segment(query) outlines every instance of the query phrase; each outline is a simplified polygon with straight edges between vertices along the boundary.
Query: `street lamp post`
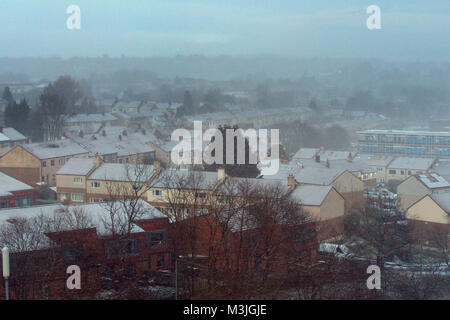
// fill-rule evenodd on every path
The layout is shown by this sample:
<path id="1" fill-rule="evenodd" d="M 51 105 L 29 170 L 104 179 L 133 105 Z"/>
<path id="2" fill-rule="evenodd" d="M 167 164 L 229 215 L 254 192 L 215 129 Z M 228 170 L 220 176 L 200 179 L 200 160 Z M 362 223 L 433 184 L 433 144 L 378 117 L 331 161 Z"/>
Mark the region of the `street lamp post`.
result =
<path id="1" fill-rule="evenodd" d="M 8 279 L 10 275 L 9 253 L 9 249 L 5 246 L 2 250 L 2 262 L 3 272 L 3 276 L 5 279 L 5 296 L 6 300 L 9 300 L 9 288 Z"/>

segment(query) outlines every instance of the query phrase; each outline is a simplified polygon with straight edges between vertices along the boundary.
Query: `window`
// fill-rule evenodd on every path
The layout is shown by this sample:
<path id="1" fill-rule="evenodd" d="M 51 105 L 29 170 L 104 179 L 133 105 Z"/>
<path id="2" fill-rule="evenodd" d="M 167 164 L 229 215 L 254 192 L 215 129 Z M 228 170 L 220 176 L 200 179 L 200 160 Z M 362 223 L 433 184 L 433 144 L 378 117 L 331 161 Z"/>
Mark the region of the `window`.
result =
<path id="1" fill-rule="evenodd" d="M 201 198 L 202 199 L 206 198 L 206 193 L 195 193 L 195 197 L 197 198 Z"/>
<path id="2" fill-rule="evenodd" d="M 377 171 L 383 171 L 383 168 L 377 168 Z"/>
<path id="3" fill-rule="evenodd" d="M 396 174 L 396 170 L 389 170 L 389 174 Z"/>
<path id="4" fill-rule="evenodd" d="M 152 190 L 152 195 L 157 196 L 162 196 L 162 190 L 158 190 L 158 189 L 156 190 Z"/>
<path id="5" fill-rule="evenodd" d="M 53 166 L 55 165 L 55 161 L 53 160 L 52 159 L 50 165 Z"/>
<path id="6" fill-rule="evenodd" d="M 42 164 L 43 167 L 46 167 L 46 161 L 43 161 Z"/>
<path id="7" fill-rule="evenodd" d="M 147 233 L 147 247 L 154 249 L 155 248 L 160 248 L 165 246 L 165 231 L 163 230 L 160 230 L 156 231 L 151 231 Z"/>
<path id="8" fill-rule="evenodd" d="M 73 179 L 74 183 L 79 184 L 83 183 L 83 178 L 79 177 L 74 177 Z"/>
<path id="9" fill-rule="evenodd" d="M 401 170 L 401 175 L 404 175 L 405 173 L 405 171 Z"/>
<path id="10" fill-rule="evenodd" d="M 8 208 L 9 206 L 9 201 L 6 199 L 1 199 L 0 202 L 0 208 Z"/>
<path id="11" fill-rule="evenodd" d="M 64 163 L 64 159 L 59 159 L 58 162 L 59 165 L 63 165 Z"/>
<path id="12" fill-rule="evenodd" d="M 104 243 L 105 254 L 106 258 L 126 257 L 136 255 L 138 254 L 138 242 L 136 237 L 131 239 L 111 240 L 105 240 Z"/>
<path id="13" fill-rule="evenodd" d="M 63 201 L 68 199 L 68 193 L 60 193 L 60 200 Z"/>
<path id="14" fill-rule="evenodd" d="M 27 207 L 32 206 L 33 202 L 33 196 L 31 195 L 29 195 L 27 196 L 16 197 L 15 200 L 15 207 Z"/>
<path id="15" fill-rule="evenodd" d="M 412 173 L 409 169 L 408 171 L 408 175 L 411 175 Z"/>
<path id="16" fill-rule="evenodd" d="M 72 201 L 81 202 L 83 201 L 83 194 L 81 193 L 72 193 L 71 195 Z"/>
<path id="17" fill-rule="evenodd" d="M 165 267 L 164 256 L 162 255 L 158 255 L 157 257 L 157 261 L 156 265 L 157 269 L 163 269 Z"/>
<path id="18" fill-rule="evenodd" d="M 91 187 L 94 188 L 100 188 L 100 184 L 101 186 L 100 182 L 91 182 Z"/>

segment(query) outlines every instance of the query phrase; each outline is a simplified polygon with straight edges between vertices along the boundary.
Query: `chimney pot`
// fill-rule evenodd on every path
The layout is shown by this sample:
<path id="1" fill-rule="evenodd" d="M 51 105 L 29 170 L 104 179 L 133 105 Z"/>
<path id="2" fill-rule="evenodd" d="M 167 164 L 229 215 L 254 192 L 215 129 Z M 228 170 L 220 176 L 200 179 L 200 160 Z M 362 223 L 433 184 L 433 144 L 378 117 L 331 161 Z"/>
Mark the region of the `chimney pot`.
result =
<path id="1" fill-rule="evenodd" d="M 288 175 L 287 184 L 288 186 L 292 187 L 296 185 L 296 182 L 294 176 L 291 174 Z"/>
<path id="2" fill-rule="evenodd" d="M 218 174 L 218 180 L 222 180 L 224 179 L 226 175 L 225 173 L 225 169 L 223 168 L 219 168 L 217 172 Z"/>

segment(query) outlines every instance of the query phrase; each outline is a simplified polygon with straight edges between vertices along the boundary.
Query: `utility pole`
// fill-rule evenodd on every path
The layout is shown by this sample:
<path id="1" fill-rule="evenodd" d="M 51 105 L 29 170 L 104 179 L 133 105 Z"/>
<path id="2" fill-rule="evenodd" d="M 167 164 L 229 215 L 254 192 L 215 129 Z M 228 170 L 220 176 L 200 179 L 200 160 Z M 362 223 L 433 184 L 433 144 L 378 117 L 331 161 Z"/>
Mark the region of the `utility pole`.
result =
<path id="1" fill-rule="evenodd" d="M 178 300 L 178 265 L 177 260 L 178 262 L 178 257 L 176 254 L 175 261 L 175 300 Z"/>
<path id="2" fill-rule="evenodd" d="M 9 253 L 9 249 L 5 246 L 2 250 L 2 262 L 3 272 L 3 276 L 5 280 L 5 299 L 8 300 L 9 300 L 9 286 L 8 279 L 10 275 Z"/>

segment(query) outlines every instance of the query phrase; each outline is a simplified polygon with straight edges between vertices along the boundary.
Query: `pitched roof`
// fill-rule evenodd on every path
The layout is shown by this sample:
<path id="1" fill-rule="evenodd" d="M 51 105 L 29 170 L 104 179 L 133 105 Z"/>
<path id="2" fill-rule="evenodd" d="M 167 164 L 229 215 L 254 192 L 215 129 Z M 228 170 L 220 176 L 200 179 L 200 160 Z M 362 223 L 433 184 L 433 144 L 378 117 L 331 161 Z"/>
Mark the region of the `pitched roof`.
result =
<path id="1" fill-rule="evenodd" d="M 301 183 L 317 185 L 329 185 L 335 181 L 342 173 L 347 170 L 335 168 L 325 168 L 309 167 L 300 170 L 294 173 L 295 180 Z"/>
<path id="2" fill-rule="evenodd" d="M 426 187 L 430 189 L 443 188 L 450 188 L 450 183 L 443 177 L 435 173 L 431 173 L 433 174 L 422 174 L 417 177 Z"/>
<path id="3" fill-rule="evenodd" d="M 1 172 L 0 173 L 0 196 L 9 196 L 13 194 L 11 192 L 17 191 L 28 190 L 33 190 L 33 187 L 30 186 L 20 181 Z"/>
<path id="4" fill-rule="evenodd" d="M 311 159 L 321 150 L 318 148 L 300 148 L 293 157 L 293 159 Z"/>
<path id="5" fill-rule="evenodd" d="M 85 213 L 88 220 L 89 227 L 95 227 L 99 235 L 110 235 L 111 231 L 106 222 L 111 208 L 115 209 L 117 214 L 126 214 L 123 205 L 114 206 L 114 202 L 107 204 L 103 203 L 91 203 L 65 206 L 61 204 L 55 204 L 22 208 L 18 208 L 4 209 L 0 211 L 0 226 L 11 223 L 11 219 L 21 219 L 19 218 L 31 219 L 36 218 L 42 215 L 47 218 L 53 219 L 65 212 L 73 213 L 79 210 Z M 150 219 L 166 218 L 166 215 L 145 201 L 139 200 L 136 205 L 139 209 L 140 214 L 136 221 Z M 53 229 L 50 225 L 51 229 L 43 232 L 53 232 L 74 230 L 75 228 L 68 225 L 58 225 L 58 229 Z M 132 233 L 137 233 L 145 231 L 136 224 L 132 224 Z"/>
<path id="6" fill-rule="evenodd" d="M 425 158 L 405 157 L 398 157 L 392 161 L 389 165 L 388 168 L 397 169 L 408 169 L 423 170 L 425 171 L 429 169 L 432 165 L 435 159 L 431 158 Z"/>
<path id="7" fill-rule="evenodd" d="M 197 171 L 185 169 L 178 169 L 170 168 L 163 171 L 159 176 L 155 182 L 152 187 L 161 188 L 178 188 L 179 184 L 183 184 L 183 188 L 187 189 L 210 190 L 214 188 L 218 182 L 218 176 L 217 172 L 201 171 Z"/>
<path id="8" fill-rule="evenodd" d="M 450 193 L 444 192 L 446 193 L 438 193 L 429 195 L 446 213 L 450 214 Z"/>
<path id="9" fill-rule="evenodd" d="M 305 205 L 316 206 L 320 206 L 327 196 L 333 187 L 331 186 L 306 185 L 305 185 L 299 185 L 290 193 L 290 197 L 294 200 L 299 202 L 300 204 Z"/>
<path id="10" fill-rule="evenodd" d="M 65 120 L 66 123 L 89 122 L 113 121 L 118 119 L 110 113 L 106 113 L 104 114 L 77 114 L 73 116 L 72 116 Z"/>
<path id="11" fill-rule="evenodd" d="M 89 151 L 70 140 L 66 139 L 64 140 L 58 140 L 49 142 L 26 144 L 20 146 L 40 159 L 46 159 L 62 157 L 83 154 L 87 154 Z"/>
<path id="12" fill-rule="evenodd" d="M 4 142 L 5 141 L 11 141 L 24 140 L 27 138 L 15 129 L 10 127 L 6 127 L 5 129 L 4 127 L 0 133 L 0 141 Z"/>
<path id="13" fill-rule="evenodd" d="M 66 163 L 56 174 L 65 175 L 87 175 L 95 166 L 95 164 L 94 159 L 90 158 L 71 158 Z"/>
<path id="14" fill-rule="evenodd" d="M 287 183 L 283 180 L 269 179 L 245 178 L 239 177 L 227 177 L 225 181 L 220 185 L 218 187 L 215 193 L 219 195 L 236 196 L 242 195 L 243 192 L 250 192 L 253 190 L 259 190 L 267 188 L 280 188 L 281 193 L 284 194 L 288 191 Z"/>
<path id="15" fill-rule="evenodd" d="M 117 181 L 126 182 L 128 181 L 133 182 L 143 182 L 151 178 L 154 172 L 154 167 L 150 165 L 120 164 L 121 163 L 104 163 L 95 169 L 93 173 L 89 176 L 89 180 Z"/>
<path id="16" fill-rule="evenodd" d="M 125 127 L 106 126 L 101 131 L 101 133 L 87 134 L 81 137 L 79 134 L 69 134 L 70 139 L 89 151 L 90 155 L 92 156 L 98 153 L 100 155 L 116 154 L 119 156 L 125 156 L 152 152 L 155 150 L 146 144 L 148 142 L 157 139 L 149 132 L 144 134 L 143 131 L 133 132 L 129 129 Z M 127 134 L 123 134 L 125 130 Z M 118 139 L 120 135 L 122 139 Z M 104 130 L 105 135 L 102 134 Z"/>

